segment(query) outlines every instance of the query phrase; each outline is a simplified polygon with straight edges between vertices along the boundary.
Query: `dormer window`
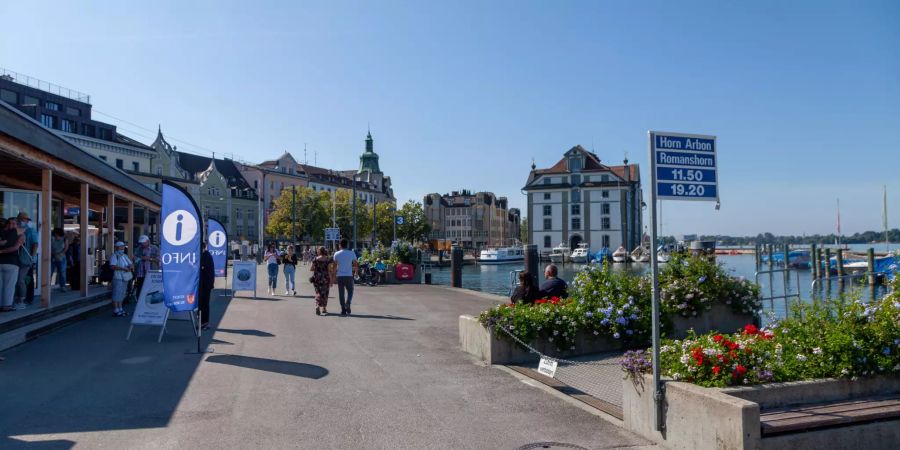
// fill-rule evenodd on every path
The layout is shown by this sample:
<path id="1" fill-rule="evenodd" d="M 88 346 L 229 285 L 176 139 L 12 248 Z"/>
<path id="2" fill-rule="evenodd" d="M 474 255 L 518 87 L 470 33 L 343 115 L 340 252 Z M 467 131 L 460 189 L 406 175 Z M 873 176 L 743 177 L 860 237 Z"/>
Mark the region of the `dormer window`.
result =
<path id="1" fill-rule="evenodd" d="M 569 158 L 568 163 L 569 167 L 569 171 L 573 173 L 578 173 L 582 170 L 583 166 L 583 160 L 581 156 L 573 156 Z"/>

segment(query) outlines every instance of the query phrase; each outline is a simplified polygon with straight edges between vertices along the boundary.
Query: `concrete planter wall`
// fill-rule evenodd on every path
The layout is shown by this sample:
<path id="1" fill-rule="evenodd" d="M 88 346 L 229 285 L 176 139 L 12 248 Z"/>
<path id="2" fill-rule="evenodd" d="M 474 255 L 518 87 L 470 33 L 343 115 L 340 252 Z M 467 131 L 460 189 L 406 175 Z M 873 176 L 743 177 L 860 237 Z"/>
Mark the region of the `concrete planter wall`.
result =
<path id="1" fill-rule="evenodd" d="M 752 314 L 739 313 L 734 311 L 731 306 L 721 303 L 714 303 L 710 310 L 698 314 L 698 316 L 690 316 L 686 317 L 679 315 L 672 316 L 672 321 L 675 338 L 681 339 L 687 335 L 687 331 L 692 329 L 699 334 L 703 334 L 714 330 L 725 333 L 732 333 L 742 328 L 748 324 L 753 324 L 758 325 L 758 319 Z"/>
<path id="2" fill-rule="evenodd" d="M 667 380 L 665 386 L 664 417 L 665 429 L 662 433 L 655 430 L 655 411 L 652 376 L 644 375 L 640 383 L 634 383 L 630 378 L 623 381 L 623 417 L 626 428 L 669 449 L 774 449 L 795 450 L 833 448 L 894 448 L 900 441 L 900 427 L 896 421 L 879 422 L 818 430 L 814 432 L 787 434 L 763 438 L 761 434 L 760 411 L 795 404 L 840 401 L 874 394 L 900 393 L 900 378 L 874 377 L 855 381 L 830 379 L 721 389 L 700 387 L 692 384 Z"/>
<path id="3" fill-rule="evenodd" d="M 524 348 L 510 339 L 498 336 L 481 324 L 477 318 L 467 315 L 460 315 L 459 320 L 459 333 L 460 345 L 465 352 L 469 353 L 490 364 L 513 364 L 537 361 L 540 357 Z M 603 336 L 596 336 L 585 333 L 581 333 L 575 337 L 575 351 L 558 352 L 554 344 L 545 340 L 541 340 L 528 344 L 543 354 L 559 357 L 569 357 L 620 350 L 622 346 L 620 341 Z"/>

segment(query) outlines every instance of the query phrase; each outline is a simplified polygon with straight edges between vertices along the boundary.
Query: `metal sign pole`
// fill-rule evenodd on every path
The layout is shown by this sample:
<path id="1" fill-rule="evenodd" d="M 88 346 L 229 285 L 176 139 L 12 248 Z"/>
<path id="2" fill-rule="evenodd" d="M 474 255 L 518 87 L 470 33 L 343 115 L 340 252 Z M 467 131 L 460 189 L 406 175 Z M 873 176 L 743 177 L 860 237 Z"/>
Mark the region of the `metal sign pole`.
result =
<path id="1" fill-rule="evenodd" d="M 660 310 L 658 274 L 657 229 L 657 187 L 656 158 L 654 150 L 654 133 L 648 132 L 651 185 L 650 201 L 651 205 L 650 211 L 651 231 L 650 239 L 651 255 L 652 285 L 652 364 L 655 408 L 656 412 L 655 426 L 657 431 L 662 431 L 664 427 L 662 404 L 663 395 L 660 371 Z"/>

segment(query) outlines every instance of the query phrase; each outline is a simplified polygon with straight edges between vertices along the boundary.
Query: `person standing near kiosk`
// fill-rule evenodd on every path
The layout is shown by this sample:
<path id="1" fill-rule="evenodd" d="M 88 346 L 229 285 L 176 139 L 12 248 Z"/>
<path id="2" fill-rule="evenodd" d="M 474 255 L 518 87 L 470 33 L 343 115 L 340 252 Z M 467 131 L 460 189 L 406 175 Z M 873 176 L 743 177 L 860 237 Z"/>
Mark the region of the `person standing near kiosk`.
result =
<path id="1" fill-rule="evenodd" d="M 214 286 L 215 278 L 215 270 L 213 257 L 207 248 L 206 242 L 202 242 L 201 247 L 200 272 L 199 287 L 199 307 L 201 318 L 201 329 L 209 329 L 210 305 L 211 292 Z"/>

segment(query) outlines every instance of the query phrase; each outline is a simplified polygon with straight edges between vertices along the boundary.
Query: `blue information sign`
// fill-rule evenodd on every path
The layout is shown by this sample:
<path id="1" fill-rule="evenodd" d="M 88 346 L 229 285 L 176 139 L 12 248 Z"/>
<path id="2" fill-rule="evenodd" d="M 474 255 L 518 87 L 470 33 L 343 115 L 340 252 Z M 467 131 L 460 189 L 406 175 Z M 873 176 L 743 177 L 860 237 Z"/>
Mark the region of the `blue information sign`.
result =
<path id="1" fill-rule="evenodd" d="M 718 201 L 716 143 L 716 137 L 712 136 L 659 132 L 650 132 L 651 160 L 655 198 L 669 200 Z"/>
<path id="2" fill-rule="evenodd" d="M 395 223 L 398 225 L 403 225 L 404 223 L 404 216 L 397 215 L 396 217 L 395 215 Z"/>

